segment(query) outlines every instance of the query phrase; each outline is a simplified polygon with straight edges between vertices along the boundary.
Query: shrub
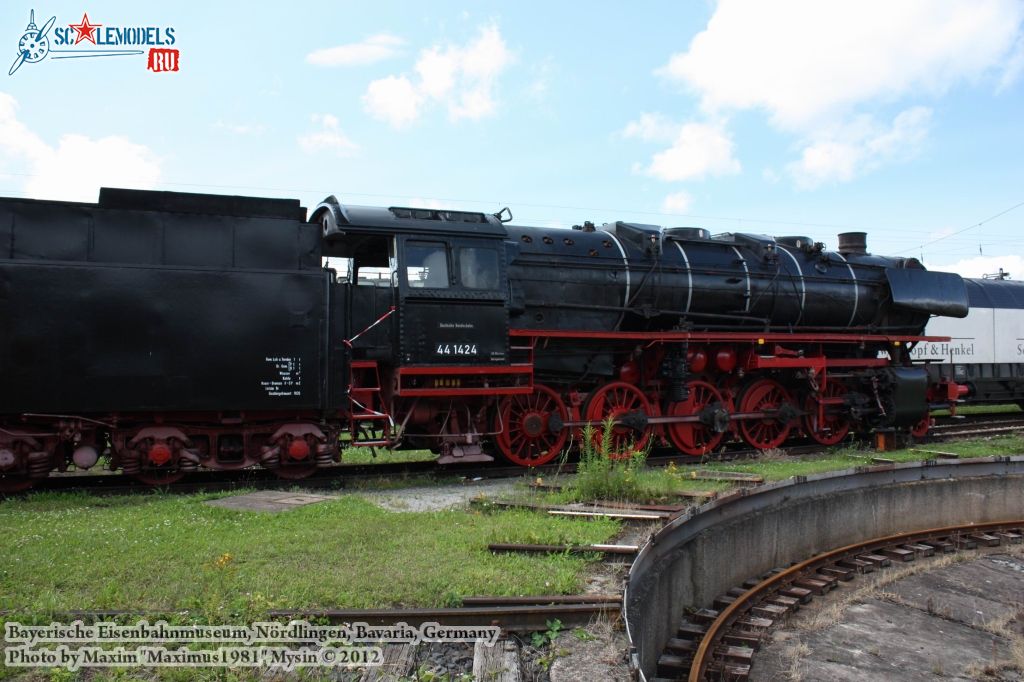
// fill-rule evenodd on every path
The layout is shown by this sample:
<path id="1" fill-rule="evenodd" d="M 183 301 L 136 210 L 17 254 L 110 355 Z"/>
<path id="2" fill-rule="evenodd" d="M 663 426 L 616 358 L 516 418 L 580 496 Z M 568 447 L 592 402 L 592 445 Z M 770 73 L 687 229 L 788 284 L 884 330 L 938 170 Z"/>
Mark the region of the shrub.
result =
<path id="1" fill-rule="evenodd" d="M 635 448 L 632 442 L 628 443 L 625 450 L 629 455 L 624 457 L 622 452 L 616 451 L 614 444 L 614 420 L 610 417 L 602 424 L 601 439 L 595 438 L 595 430 L 590 424 L 584 428 L 576 479 L 572 487 L 579 499 L 634 499 L 644 495 L 638 480 L 639 473 L 644 469 L 648 452 L 646 448 Z"/>

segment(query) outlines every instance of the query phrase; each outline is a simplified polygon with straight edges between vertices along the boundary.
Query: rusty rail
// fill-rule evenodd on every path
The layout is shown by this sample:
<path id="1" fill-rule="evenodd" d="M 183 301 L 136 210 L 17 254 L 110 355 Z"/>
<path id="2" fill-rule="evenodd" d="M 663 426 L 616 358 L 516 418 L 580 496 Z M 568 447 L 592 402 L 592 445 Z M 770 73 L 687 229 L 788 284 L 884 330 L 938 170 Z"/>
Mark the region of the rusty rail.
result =
<path id="1" fill-rule="evenodd" d="M 892 547 L 900 548 L 911 545 L 964 537 L 976 544 L 980 540 L 970 537 L 995 533 L 1006 533 L 1020 541 L 1019 529 L 1024 525 L 1024 519 L 1014 521 L 959 525 L 891 535 L 852 544 L 817 555 L 784 570 L 754 585 L 723 609 L 714 621 L 709 624 L 701 639 L 691 665 L 688 682 L 703 682 L 715 657 L 715 651 L 723 642 L 728 630 L 734 627 L 736 623 L 770 596 L 793 585 L 801 579 L 815 576 L 819 571 L 843 562 L 849 563 L 861 556 L 882 553 L 893 553 Z"/>
<path id="2" fill-rule="evenodd" d="M 744 566 L 749 566 L 746 576 L 756 575 L 770 568 L 760 553 L 761 544 L 768 553 L 776 550 L 767 535 L 757 549 L 749 546 L 746 560 L 724 561 L 731 578 L 724 582 L 719 571 L 702 575 L 698 558 L 714 546 L 720 530 L 749 529 L 748 520 L 765 519 L 770 526 L 776 514 L 814 517 L 817 500 L 832 518 L 844 511 L 840 499 L 855 505 L 862 491 L 874 495 L 893 495 L 894 504 L 904 495 L 912 496 L 918 484 L 938 487 L 937 491 L 986 489 L 988 485 L 1001 492 L 1000 504 L 983 505 L 977 518 L 958 513 L 955 506 L 941 506 L 929 512 L 933 521 L 921 523 L 927 530 L 973 521 L 1007 523 L 1006 519 L 1024 519 L 1024 499 L 1009 490 L 1024 477 L 1024 456 L 999 457 L 860 466 L 846 471 L 809 475 L 726 493 L 700 507 L 686 510 L 656 533 L 637 555 L 627 577 L 623 602 L 623 618 L 630 643 L 630 660 L 641 682 L 652 678 L 665 645 L 678 634 L 685 610 L 716 600 L 721 611 L 734 602 L 730 615 L 757 596 L 747 590 L 752 581 L 745 582 L 742 590 L 735 586 L 744 581 Z M 860 543 L 866 537 L 877 538 L 914 529 L 912 518 L 899 519 L 890 515 L 876 518 L 876 533 L 865 533 L 852 529 L 843 536 L 835 534 L 836 544 Z M 701 636 L 720 612 L 705 609 L 693 614 L 700 619 L 691 640 Z M 802 560 L 800 554 L 776 556 L 776 566 Z M 808 553 L 825 538 L 792 543 L 794 550 L 803 544 Z M 682 652 L 682 658 L 693 657 L 697 645 Z M 818 582 L 836 583 L 836 576 L 827 577 Z M 767 604 L 764 610 L 766 621 L 773 609 Z M 862 530 L 874 523 L 869 514 Z M 705 557 L 715 563 L 715 555 Z"/>
<path id="3" fill-rule="evenodd" d="M 459 608 L 363 609 L 272 610 L 267 614 L 273 618 L 312 619 L 324 619 L 333 624 L 361 622 L 371 625 L 394 625 L 402 622 L 411 625 L 434 622 L 454 626 L 500 626 L 504 632 L 530 632 L 547 630 L 549 621 L 557 619 L 566 627 L 584 626 L 601 617 L 618 619 L 620 603 L 604 601 L 596 603 L 582 603 L 476 606 Z"/>

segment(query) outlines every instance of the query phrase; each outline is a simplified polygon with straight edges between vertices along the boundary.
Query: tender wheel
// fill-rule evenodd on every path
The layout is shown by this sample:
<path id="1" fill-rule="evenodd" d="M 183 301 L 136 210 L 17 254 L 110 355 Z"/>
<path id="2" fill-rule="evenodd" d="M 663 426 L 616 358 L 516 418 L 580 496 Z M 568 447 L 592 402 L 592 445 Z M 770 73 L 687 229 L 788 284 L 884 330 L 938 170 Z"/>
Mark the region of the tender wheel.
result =
<path id="1" fill-rule="evenodd" d="M 141 428 L 128 442 L 119 457 L 123 472 L 148 485 L 155 486 L 167 485 L 182 480 L 193 462 L 198 462 L 198 455 L 191 448 L 191 443 L 187 435 L 177 428 L 157 425 Z"/>
<path id="2" fill-rule="evenodd" d="M 803 426 L 808 436 L 818 443 L 824 446 L 836 445 L 846 437 L 851 428 L 851 423 L 847 415 L 843 414 L 841 405 L 825 405 L 823 418 L 819 419 L 819 404 L 814 395 L 809 395 L 805 401 L 804 408 L 806 413 L 803 419 Z M 846 387 L 839 382 L 829 381 L 825 391 L 821 394 L 820 398 L 841 398 L 846 392 Z"/>
<path id="3" fill-rule="evenodd" d="M 535 467 L 551 462 L 563 450 L 569 431 L 560 425 L 569 420 L 569 412 L 559 394 L 546 386 L 537 384 L 531 394 L 506 396 L 499 405 L 500 431 L 495 439 L 502 455 L 511 462 L 520 466 Z"/>
<path id="4" fill-rule="evenodd" d="M 612 428 L 609 456 L 614 459 L 627 459 L 647 446 L 652 436 L 653 430 L 647 423 L 648 416 L 652 415 L 652 407 L 643 392 L 634 385 L 623 382 L 611 382 L 596 390 L 590 397 L 586 407 L 585 416 L 588 421 L 602 422 L 610 417 L 619 422 Z M 601 447 L 604 434 L 602 425 L 598 424 L 594 427 L 593 442 L 596 447 Z"/>
<path id="5" fill-rule="evenodd" d="M 314 425 L 301 423 L 289 423 L 281 426 L 270 438 L 267 444 L 262 447 L 260 458 L 264 467 L 272 469 L 279 478 L 294 480 L 306 478 L 313 474 L 318 467 L 329 464 L 334 457 L 336 444 L 332 445 L 329 436 Z"/>
<path id="6" fill-rule="evenodd" d="M 694 380 L 686 384 L 689 394 L 687 400 L 671 403 L 666 413 L 670 416 L 702 416 L 701 422 L 673 423 L 667 425 L 668 436 L 674 446 L 682 453 L 693 456 L 702 456 L 714 450 L 723 440 L 725 428 L 716 430 L 716 421 L 721 422 L 723 417 L 727 420 L 727 411 L 724 407 L 723 397 L 714 386 L 704 381 Z M 729 422 L 725 421 L 717 426 L 726 428 Z"/>
<path id="7" fill-rule="evenodd" d="M 910 433 L 916 438 L 925 438 L 936 421 L 928 411 L 923 418 L 911 428 Z"/>
<path id="8" fill-rule="evenodd" d="M 13 434 L 16 438 L 0 442 L 0 494 L 10 494 L 24 491 L 32 487 L 37 480 L 47 477 L 53 466 L 49 453 L 42 450 L 39 442 L 30 437 Z"/>
<path id="9" fill-rule="evenodd" d="M 784 387 L 773 379 L 760 379 L 748 385 L 741 398 L 739 411 L 744 413 L 751 412 L 764 412 L 777 413 L 767 417 L 745 419 L 740 422 L 740 432 L 746 443 L 759 450 L 766 450 L 776 448 L 783 444 L 789 436 L 793 423 L 787 412 L 792 410 L 792 399 Z"/>

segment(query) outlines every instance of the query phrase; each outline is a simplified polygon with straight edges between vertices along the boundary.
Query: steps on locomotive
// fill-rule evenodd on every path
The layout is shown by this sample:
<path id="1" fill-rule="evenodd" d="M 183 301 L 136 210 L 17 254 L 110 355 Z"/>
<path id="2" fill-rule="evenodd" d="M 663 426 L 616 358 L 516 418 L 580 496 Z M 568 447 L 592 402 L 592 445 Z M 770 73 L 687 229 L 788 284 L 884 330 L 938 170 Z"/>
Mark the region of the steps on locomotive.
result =
<path id="1" fill-rule="evenodd" d="M 516 344 L 510 345 L 510 353 L 511 357 L 510 366 L 517 367 L 532 367 L 534 360 L 534 345 L 535 341 L 531 340 L 527 345 Z"/>
<path id="2" fill-rule="evenodd" d="M 376 361 L 353 361 L 350 368 L 351 384 L 349 391 L 350 415 L 350 446 L 383 446 L 391 444 L 387 437 L 391 418 L 383 410 L 378 367 Z M 365 439 L 364 427 L 373 432 L 379 429 L 385 437 L 381 438 L 371 437 Z"/>

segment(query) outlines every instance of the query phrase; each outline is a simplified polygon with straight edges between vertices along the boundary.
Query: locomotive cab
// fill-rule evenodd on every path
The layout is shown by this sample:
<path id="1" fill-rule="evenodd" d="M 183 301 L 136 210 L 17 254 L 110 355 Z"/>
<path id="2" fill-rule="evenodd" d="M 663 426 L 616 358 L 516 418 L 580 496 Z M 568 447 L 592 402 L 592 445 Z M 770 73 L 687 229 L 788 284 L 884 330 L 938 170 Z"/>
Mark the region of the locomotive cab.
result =
<path id="1" fill-rule="evenodd" d="M 350 323 L 346 338 L 359 337 L 359 343 L 351 343 L 353 359 L 395 359 L 399 366 L 483 366 L 508 364 L 508 286 L 503 247 L 504 229 L 495 218 L 483 214 L 419 209 L 343 207 L 332 197 L 315 210 L 313 220 L 320 222 L 324 230 L 326 256 L 348 258 Z"/>
<path id="2" fill-rule="evenodd" d="M 323 227 L 325 256 L 349 259 L 346 291 L 348 318 L 343 344 L 348 358 L 350 407 L 349 414 L 354 443 L 395 446 L 402 442 L 415 447 L 428 447 L 442 453 L 441 461 L 492 459 L 481 452 L 479 436 L 487 432 L 487 404 L 495 395 L 531 392 L 530 349 L 510 348 L 508 281 L 504 226 L 497 217 L 480 213 L 392 207 L 387 209 L 343 206 L 332 196 L 315 209 L 310 219 Z M 460 409 L 440 410 L 430 398 L 451 399 L 462 398 Z M 360 435 L 365 431 L 375 434 L 367 440 Z M 371 429 L 363 429 L 361 422 L 371 422 Z"/>

